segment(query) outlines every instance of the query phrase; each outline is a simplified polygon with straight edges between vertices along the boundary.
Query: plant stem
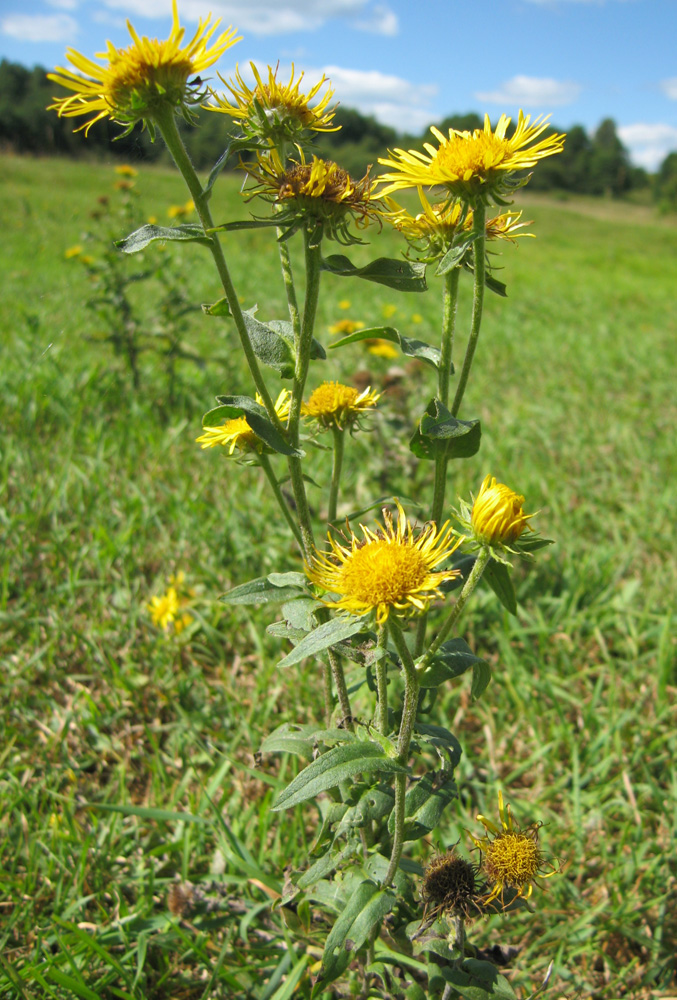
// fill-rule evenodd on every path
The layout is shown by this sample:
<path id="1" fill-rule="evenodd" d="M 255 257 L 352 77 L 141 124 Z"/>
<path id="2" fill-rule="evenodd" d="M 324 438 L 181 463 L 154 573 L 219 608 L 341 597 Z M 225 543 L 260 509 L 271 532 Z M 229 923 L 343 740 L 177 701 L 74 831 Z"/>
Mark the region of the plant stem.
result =
<path id="1" fill-rule="evenodd" d="M 460 271 L 460 267 L 455 267 L 445 275 L 443 302 L 442 336 L 438 377 L 438 397 L 443 405 L 447 408 L 449 399 L 449 384 L 451 372 Z M 448 460 L 446 456 L 440 454 L 435 461 L 435 472 L 433 496 L 430 519 L 438 526 L 442 521 L 445 497 Z M 424 645 L 428 616 L 425 612 L 418 620 L 414 647 L 417 655 L 421 655 Z"/>
<path id="2" fill-rule="evenodd" d="M 455 935 L 454 947 L 459 950 L 459 957 L 456 961 L 455 964 L 457 968 L 461 967 L 463 962 L 465 949 L 465 936 L 464 917 L 460 914 L 455 916 L 454 921 L 454 937 Z"/>
<path id="3" fill-rule="evenodd" d="M 337 504 L 344 450 L 345 430 L 335 426 L 332 428 L 334 445 L 333 452 L 333 463 L 328 506 L 327 520 L 330 524 L 336 520 Z"/>
<path id="4" fill-rule="evenodd" d="M 418 672 L 423 672 L 431 662 L 435 654 L 454 627 L 469 598 L 477 585 L 491 556 L 490 550 L 486 547 L 481 550 L 465 583 L 447 619 L 441 628 L 438 634 L 426 653 L 419 662 L 416 668 Z"/>
<path id="5" fill-rule="evenodd" d="M 275 411 L 274 404 L 261 373 L 246 327 L 242 311 L 217 233 L 207 232 L 215 227 L 209 206 L 200 182 L 179 133 L 173 111 L 169 109 L 162 109 L 156 116 L 155 121 L 176 164 L 186 183 L 194 202 L 201 223 L 210 241 L 210 247 L 247 362 L 257 390 L 261 397 L 269 417 L 276 428 L 284 434 L 284 429 Z"/>
<path id="6" fill-rule="evenodd" d="M 264 453 L 259 455 L 260 464 L 268 480 L 280 508 L 292 532 L 302 551 L 303 551 L 303 540 L 300 532 L 287 503 L 281 491 L 270 462 L 268 455 Z"/>
<path id="7" fill-rule="evenodd" d="M 332 672 L 331 665 L 327 664 L 323 664 L 323 680 L 325 711 L 325 720 L 327 728 L 330 728 L 333 709 L 332 680 Z"/>
<path id="8" fill-rule="evenodd" d="M 473 247 L 474 271 L 474 290 L 471 329 L 462 368 L 451 411 L 453 417 L 458 414 L 466 387 L 480 331 L 484 299 L 486 262 L 485 253 L 485 227 L 486 209 L 483 203 L 479 202 L 474 207 L 474 230 L 476 237 Z"/>
<path id="9" fill-rule="evenodd" d="M 379 731 L 382 735 L 387 735 L 388 729 L 387 678 L 387 666 L 388 662 L 387 655 L 387 622 L 378 628 L 377 648 L 383 651 L 383 655 L 376 661 L 377 695 L 378 699 L 377 708 L 377 723 Z"/>
<path id="10" fill-rule="evenodd" d="M 332 649 L 328 649 L 328 654 L 334 681 L 336 687 L 343 723 L 350 732 L 354 731 L 354 725 L 348 691 L 345 679 L 345 675 L 338 656 Z"/>
<path id="11" fill-rule="evenodd" d="M 297 355 L 300 349 L 301 327 L 301 321 L 294 281 L 288 242 L 280 240 L 283 230 L 277 229 L 279 253 L 288 306 L 289 314 L 294 336 L 295 351 Z"/>
<path id="12" fill-rule="evenodd" d="M 397 748 L 399 762 L 406 766 L 409 755 L 409 750 L 417 711 L 420 686 L 413 658 L 399 624 L 393 614 L 389 621 L 389 630 L 399 654 L 404 669 L 405 685 L 405 694 Z M 396 874 L 403 849 L 404 838 L 406 774 L 397 774 L 395 778 L 395 801 L 394 808 L 395 826 L 389 866 L 382 887 L 391 885 Z"/>

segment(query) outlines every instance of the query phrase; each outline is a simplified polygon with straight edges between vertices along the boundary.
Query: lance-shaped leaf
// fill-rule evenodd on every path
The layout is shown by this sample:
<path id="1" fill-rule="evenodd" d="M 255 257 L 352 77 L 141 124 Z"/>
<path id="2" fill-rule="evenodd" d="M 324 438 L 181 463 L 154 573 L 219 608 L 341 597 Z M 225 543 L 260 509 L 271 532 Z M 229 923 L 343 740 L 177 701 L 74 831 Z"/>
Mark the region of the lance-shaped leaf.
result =
<path id="1" fill-rule="evenodd" d="M 243 316 L 246 329 L 254 352 L 260 361 L 277 371 L 281 378 L 292 378 L 294 373 L 294 352 L 293 345 L 283 336 L 271 326 L 261 323 L 250 312 L 244 311 Z"/>
<path id="2" fill-rule="evenodd" d="M 435 781 L 436 774 L 427 774 L 408 789 L 405 798 L 405 817 L 404 836 L 405 840 L 417 840 L 426 835 L 439 824 L 444 809 L 458 794 L 456 782 L 448 776 L 441 784 Z M 395 818 L 392 812 L 388 823 L 390 832 L 394 833 Z"/>
<path id="3" fill-rule="evenodd" d="M 384 258 L 379 258 L 362 267 L 357 267 L 344 255 L 337 254 L 321 260 L 321 269 L 340 276 L 358 277 L 375 282 L 400 291 L 422 292 L 427 289 L 425 274 L 425 264 L 417 262 L 410 262 L 403 260 Z"/>
<path id="4" fill-rule="evenodd" d="M 403 354 L 421 360 L 436 369 L 439 367 L 440 353 L 439 349 L 422 341 L 404 336 L 395 328 L 388 326 L 384 326 L 358 330 L 332 343 L 329 349 L 335 349 L 353 343 L 370 339 L 384 339 L 399 346 Z"/>
<path id="5" fill-rule="evenodd" d="M 145 225 L 122 240 L 115 242 L 115 246 L 125 253 L 134 253 L 142 250 L 153 241 L 161 241 L 196 242 L 209 247 L 213 241 L 205 233 L 201 225 L 191 223 L 170 227 L 163 227 L 149 224 Z"/>
<path id="6" fill-rule="evenodd" d="M 309 633 L 277 666 L 287 667 L 299 662 L 306 657 L 315 655 L 355 635 L 362 630 L 364 623 L 362 619 L 351 616 L 331 619 Z"/>
<path id="7" fill-rule="evenodd" d="M 484 571 L 483 577 L 504 606 L 511 614 L 516 615 L 517 611 L 517 601 L 514 587 L 508 567 L 502 562 L 495 559 L 490 559 Z"/>
<path id="8" fill-rule="evenodd" d="M 442 644 L 427 668 L 419 674 L 421 686 L 427 688 L 436 687 L 448 680 L 459 676 L 479 662 L 483 662 L 481 658 L 475 655 L 463 639 L 457 637 Z"/>
<path id="9" fill-rule="evenodd" d="M 272 574 L 267 577 L 256 578 L 231 590 L 219 598 L 222 603 L 236 605 L 256 605 L 274 602 L 284 602 L 303 595 L 303 590 L 295 584 L 290 585 L 286 584 L 278 585 L 271 581 L 270 576 L 287 576 L 285 574 Z"/>
<path id="10" fill-rule="evenodd" d="M 416 726 L 417 740 L 433 747 L 439 755 L 447 759 L 452 770 L 457 767 L 462 755 L 462 749 L 457 738 L 445 727 L 417 722 Z"/>
<path id="11" fill-rule="evenodd" d="M 281 792 L 272 808 L 276 811 L 294 806 L 318 795 L 323 792 L 360 773 L 407 773 L 407 769 L 395 760 L 387 757 L 382 747 L 378 743 L 357 741 L 337 747 L 320 756 L 299 773 L 287 787 Z"/>
<path id="12" fill-rule="evenodd" d="M 465 960 L 460 970 L 450 965 L 444 967 L 440 970 L 445 980 L 452 988 L 457 997 L 467 1000 L 516 1000 L 516 995 L 508 980 L 499 973 L 497 967 L 490 963 L 476 960 Z"/>
<path id="13" fill-rule="evenodd" d="M 204 190 L 204 195 L 208 200 L 211 196 L 213 187 L 220 173 L 225 167 L 230 156 L 243 151 L 250 150 L 257 145 L 250 139 L 240 136 L 232 138 L 210 172 L 208 180 Z"/>
<path id="14" fill-rule="evenodd" d="M 455 267 L 461 264 L 469 249 L 477 238 L 477 234 L 471 231 L 456 238 L 451 247 L 441 259 L 435 272 L 436 276 L 442 276 L 446 274 Z"/>
<path id="15" fill-rule="evenodd" d="M 250 397 L 244 396 L 218 396 L 217 400 L 220 405 L 204 414 L 202 422 L 204 427 L 217 427 L 227 420 L 239 417 L 244 417 L 248 424 L 258 437 L 274 451 L 289 456 L 302 457 L 304 453 L 292 447 L 272 423 L 265 408 Z"/>
<path id="16" fill-rule="evenodd" d="M 359 950 L 368 940 L 373 929 L 379 926 L 383 919 L 394 907 L 396 900 L 396 894 L 390 889 L 381 890 L 376 882 L 368 879 L 357 886 L 327 937 L 320 974 L 313 988 L 311 996 L 315 998 L 344 972 Z"/>
<path id="17" fill-rule="evenodd" d="M 471 690 L 471 694 L 474 700 L 478 699 L 487 687 L 491 679 L 491 669 L 488 663 L 484 660 L 480 660 L 474 664 L 472 670 L 473 672 Z"/>
<path id="18" fill-rule="evenodd" d="M 294 350 L 294 336 L 292 324 L 288 321 L 280 320 L 269 320 L 267 325 L 273 332 L 284 338 L 289 345 L 293 353 Z M 326 360 L 326 352 L 322 344 L 314 338 L 312 338 L 309 356 L 311 360 Z"/>
<path id="19" fill-rule="evenodd" d="M 316 745 L 313 736 L 317 729 L 316 725 L 312 723 L 301 724 L 283 723 L 266 737 L 260 747 L 260 753 L 278 753 L 287 752 L 310 759 L 313 754 Z"/>
<path id="20" fill-rule="evenodd" d="M 469 457 L 475 454 L 480 448 L 481 429 L 479 420 L 463 421 L 453 417 L 439 399 L 433 398 L 429 404 L 410 442 L 410 449 L 418 458 L 434 460 L 438 457 L 444 457 L 448 459 Z"/>

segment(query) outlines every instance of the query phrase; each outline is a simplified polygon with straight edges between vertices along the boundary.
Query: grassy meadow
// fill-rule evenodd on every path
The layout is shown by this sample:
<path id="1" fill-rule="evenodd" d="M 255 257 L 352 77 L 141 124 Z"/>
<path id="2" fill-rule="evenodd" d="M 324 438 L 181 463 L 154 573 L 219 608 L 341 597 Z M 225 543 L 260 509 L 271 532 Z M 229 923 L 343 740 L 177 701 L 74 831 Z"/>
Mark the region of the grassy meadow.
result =
<path id="1" fill-rule="evenodd" d="M 216 393 L 252 393 L 233 328 L 199 309 L 221 296 L 207 252 L 197 245 L 145 251 L 181 258 L 195 306 L 186 338 L 206 363 L 182 362 L 173 403 L 158 355 L 143 355 L 141 388 L 133 393 L 122 360 L 97 342 L 86 270 L 64 251 L 83 240 L 99 196 L 114 197 L 112 165 L 0 158 L 4 195 L 1 321 L 0 642 L 3 734 L 0 746 L 0 997 L 134 1000 L 303 997 L 320 952 L 312 934 L 296 935 L 293 912 L 274 907 L 289 869 L 306 866 L 318 817 L 314 807 L 272 814 L 269 804 L 298 763 L 288 757 L 256 756 L 263 737 L 282 721 L 310 722 L 323 712 L 317 663 L 278 670 L 286 646 L 265 631 L 276 609 L 224 606 L 217 597 L 231 587 L 268 572 L 299 569 L 298 558 L 259 469 L 228 461 L 222 450 L 201 451 L 194 440 Z M 541 820 L 545 852 L 567 860 L 565 872 L 534 894 L 534 911 L 490 917 L 472 926 L 472 942 L 513 955 L 507 973 L 520 997 L 538 986 L 551 959 L 556 963 L 548 998 L 677 997 L 677 671 L 675 642 L 677 455 L 675 263 L 677 226 L 639 206 L 529 196 L 517 199 L 537 236 L 502 251 L 508 300 L 489 294 L 480 345 L 461 417 L 483 421 L 481 453 L 453 464 L 450 497 L 467 496 L 489 471 L 525 495 L 543 534 L 557 542 L 515 572 L 520 608 L 511 618 L 486 586 L 473 601 L 459 631 L 495 668 L 483 699 L 472 703 L 468 679 L 442 689 L 429 717 L 457 732 L 465 750 L 457 776 L 461 793 L 426 850 L 468 841 L 478 811 L 493 817 L 500 787 L 521 821 Z M 313 363 L 310 388 L 329 377 L 387 388 L 378 413 L 347 445 L 343 513 L 389 493 L 418 500 L 423 519 L 431 497 L 432 464 L 415 462 L 406 442 L 434 385 L 432 370 L 406 358 L 386 362 L 356 344 L 330 354 L 332 369 Z M 431 274 L 427 294 L 398 294 L 376 284 L 324 275 L 318 332 L 327 347 L 330 325 L 347 317 L 372 326 L 386 321 L 409 336 L 437 342 L 442 291 Z M 223 244 L 244 304 L 274 302 L 261 319 L 285 318 L 276 252 L 267 230 L 229 234 Z M 190 626 L 176 638 L 153 627 L 146 604 L 179 569 L 195 592 Z M 136 178 L 140 224 L 188 197 L 176 173 L 148 168 Z M 247 216 L 234 176 L 218 182 L 212 210 L 217 222 Z M 375 245 L 348 250 L 355 263 L 400 253 L 399 238 L 370 231 Z M 471 281 L 463 274 L 459 332 L 467 328 Z M 373 713 L 373 696 L 363 685 L 355 697 L 361 719 Z M 330 453 L 316 451 L 314 479 L 325 483 Z M 319 519 L 327 497 L 311 486 L 309 498 Z M 352 664 L 349 683 L 363 680 Z"/>

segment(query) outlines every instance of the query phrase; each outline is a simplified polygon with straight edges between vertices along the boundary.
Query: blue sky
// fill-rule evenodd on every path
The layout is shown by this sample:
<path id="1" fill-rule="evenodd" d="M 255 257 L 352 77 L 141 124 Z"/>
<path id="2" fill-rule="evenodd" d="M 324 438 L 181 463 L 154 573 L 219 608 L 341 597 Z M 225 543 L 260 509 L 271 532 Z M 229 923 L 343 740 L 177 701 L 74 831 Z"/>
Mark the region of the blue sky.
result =
<path id="1" fill-rule="evenodd" d="M 534 116 L 551 113 L 553 122 L 564 128 L 579 122 L 591 132 L 605 116 L 613 118 L 634 162 L 654 170 L 669 151 L 677 149 L 677 0 L 271 0 L 178 0 L 181 20 L 191 34 L 199 17 L 209 13 L 238 28 L 244 37 L 215 68 L 229 78 L 237 63 L 280 64 L 285 75 L 292 60 L 311 82 L 324 72 L 331 78 L 338 100 L 399 129 L 417 133 L 453 111 L 487 111 L 494 122 L 502 112 L 515 115 L 520 107 Z M 28 65 L 66 66 L 66 48 L 70 46 L 91 57 L 109 39 L 122 48 L 131 41 L 124 23 L 128 17 L 140 34 L 166 38 L 171 25 L 171 0 L 2 0 L 0 7 L 0 56 Z"/>

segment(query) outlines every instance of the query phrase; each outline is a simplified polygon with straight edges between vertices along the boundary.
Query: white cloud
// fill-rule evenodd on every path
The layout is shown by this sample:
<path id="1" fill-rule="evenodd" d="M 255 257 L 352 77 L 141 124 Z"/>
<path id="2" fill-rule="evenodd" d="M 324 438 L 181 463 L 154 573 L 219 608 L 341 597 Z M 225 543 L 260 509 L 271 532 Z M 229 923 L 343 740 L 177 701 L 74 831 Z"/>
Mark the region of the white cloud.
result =
<path id="1" fill-rule="evenodd" d="M 71 17 L 67 15 L 39 16 L 16 14 L 12 14 L 0 20 L 0 32 L 13 38 L 26 42 L 74 42 L 78 29 L 77 22 Z"/>
<path id="2" fill-rule="evenodd" d="M 656 171 L 669 152 L 677 151 L 677 127 L 666 124 L 637 123 L 618 127 L 617 132 L 619 137 L 628 150 L 632 161 L 650 171 Z"/>
<path id="3" fill-rule="evenodd" d="M 371 7 L 366 0 L 282 0 L 250 0 L 245 4 L 231 0 L 212 0 L 208 5 L 214 19 L 221 18 L 225 25 L 232 24 L 240 31 L 255 35 L 269 35 L 316 30 L 329 20 L 341 18 L 361 29 L 387 35 L 395 34 L 398 29 L 397 16 L 381 3 Z M 169 0 L 103 0 L 108 9 L 123 11 L 129 17 L 169 20 L 170 8 Z M 182 0 L 180 14 L 182 23 L 195 22 L 206 14 L 204 0 Z"/>
<path id="4" fill-rule="evenodd" d="M 390 37 L 396 36 L 399 32 L 399 20 L 396 14 L 386 6 L 376 4 L 366 19 L 362 19 L 354 21 L 354 27 L 359 30 Z"/>
<path id="5" fill-rule="evenodd" d="M 672 100 L 677 100 L 677 77 L 673 77 L 661 81 L 660 86 L 665 95 Z"/>
<path id="6" fill-rule="evenodd" d="M 580 95 L 581 85 L 573 81 L 559 81 L 552 78 L 540 78 L 523 75 L 517 75 L 500 85 L 497 91 L 475 93 L 476 99 L 483 102 L 507 105 L 511 107 L 519 106 L 527 109 L 540 106 L 555 107 L 573 103 Z"/>

